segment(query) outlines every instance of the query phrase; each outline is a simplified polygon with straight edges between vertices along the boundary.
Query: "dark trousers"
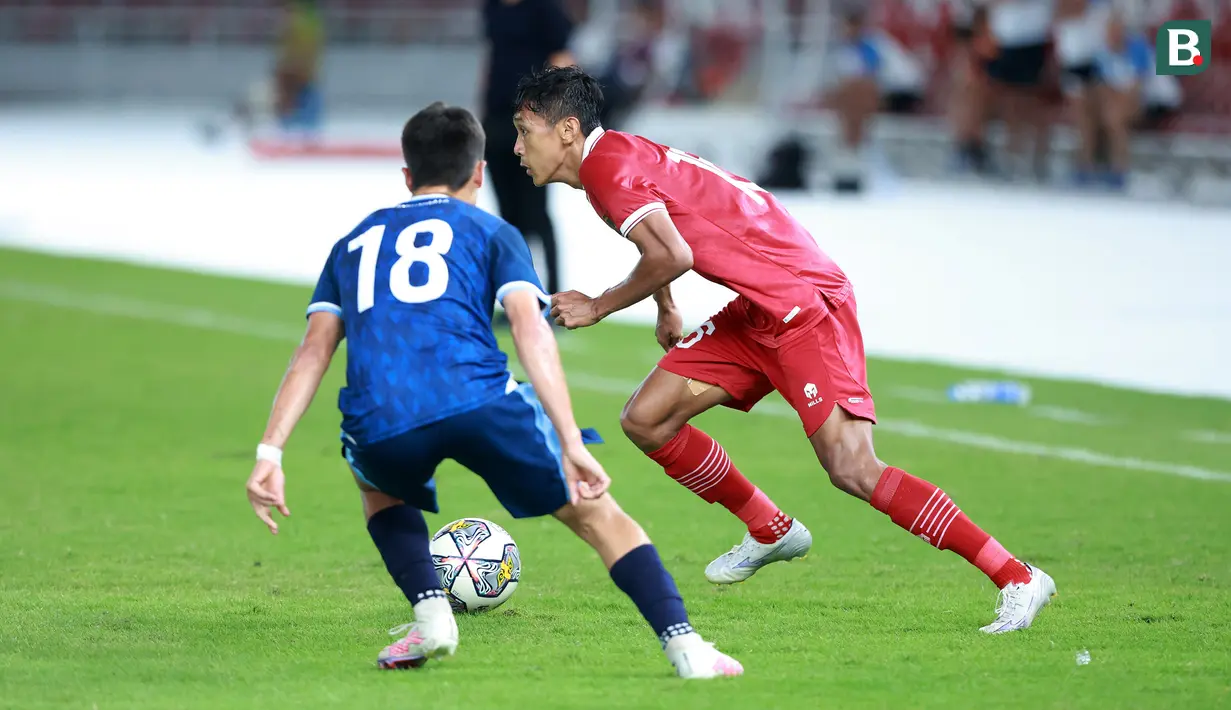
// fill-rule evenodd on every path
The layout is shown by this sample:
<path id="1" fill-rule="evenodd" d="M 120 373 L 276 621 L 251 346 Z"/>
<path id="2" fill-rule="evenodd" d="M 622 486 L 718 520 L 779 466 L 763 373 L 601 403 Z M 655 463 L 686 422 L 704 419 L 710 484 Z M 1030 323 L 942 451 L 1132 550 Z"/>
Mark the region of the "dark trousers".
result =
<path id="1" fill-rule="evenodd" d="M 559 256 L 553 225 L 547 210 L 547 189 L 535 187 L 513 150 L 517 135 L 509 114 L 486 117 L 483 122 L 486 135 L 486 156 L 487 166 L 496 195 L 501 216 L 521 232 L 529 244 L 539 243 L 545 256 L 547 274 L 544 286 L 549 294 L 559 292 Z"/>

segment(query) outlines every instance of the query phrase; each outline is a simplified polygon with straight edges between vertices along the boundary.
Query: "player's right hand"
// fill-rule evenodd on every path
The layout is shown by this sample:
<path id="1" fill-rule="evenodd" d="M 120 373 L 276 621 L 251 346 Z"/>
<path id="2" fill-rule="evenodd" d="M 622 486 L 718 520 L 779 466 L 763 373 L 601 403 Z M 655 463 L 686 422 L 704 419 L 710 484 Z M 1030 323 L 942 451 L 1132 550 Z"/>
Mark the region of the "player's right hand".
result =
<path id="1" fill-rule="evenodd" d="M 660 308 L 658 314 L 655 332 L 656 340 L 665 351 L 669 351 L 683 338 L 683 320 L 678 310 L 672 307 Z"/>
<path id="2" fill-rule="evenodd" d="M 611 482 L 609 477 L 601 465 L 582 443 L 571 446 L 567 446 L 563 453 L 562 460 L 570 495 L 570 502 L 575 504 L 581 499 L 592 499 L 601 497 L 608 489 Z"/>
<path id="3" fill-rule="evenodd" d="M 272 534 L 278 534 L 278 526 L 272 517 L 271 508 L 275 508 L 285 517 L 291 514 L 285 502 L 285 476 L 280 466 L 270 461 L 262 459 L 257 461 L 253 471 L 247 482 L 247 495 L 256 515 L 269 529 Z"/>

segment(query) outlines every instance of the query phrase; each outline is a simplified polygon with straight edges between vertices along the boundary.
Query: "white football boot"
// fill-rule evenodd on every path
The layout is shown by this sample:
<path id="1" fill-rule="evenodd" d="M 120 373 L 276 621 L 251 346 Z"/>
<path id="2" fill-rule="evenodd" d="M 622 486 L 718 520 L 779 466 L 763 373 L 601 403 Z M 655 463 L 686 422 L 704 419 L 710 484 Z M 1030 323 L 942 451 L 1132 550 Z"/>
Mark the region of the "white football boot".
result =
<path id="1" fill-rule="evenodd" d="M 396 636 L 406 633 L 400 640 L 384 648 L 378 656 L 378 665 L 381 669 L 392 670 L 421 667 L 430 659 L 453 655 L 457 649 L 459 635 L 457 625 L 447 601 L 442 598 L 433 598 L 414 604 L 416 621 L 390 629 L 390 635 Z"/>
<path id="2" fill-rule="evenodd" d="M 739 662 L 716 649 L 713 644 L 704 641 L 700 635 L 694 632 L 669 639 L 664 649 L 669 660 L 675 668 L 678 676 L 685 679 L 708 679 L 718 677 L 738 676 L 743 674 L 743 667 Z"/>
<path id="3" fill-rule="evenodd" d="M 760 543 L 753 539 L 750 534 L 746 533 L 742 542 L 710 563 L 706 568 L 705 575 L 708 581 L 715 584 L 731 584 L 745 581 L 762 567 L 773 562 L 786 561 L 804 557 L 812 547 L 812 535 L 799 520 L 793 520 L 790 529 L 781 539 L 773 543 Z"/>
<path id="4" fill-rule="evenodd" d="M 1010 584 L 1000 591 L 996 613 L 996 619 L 990 624 L 981 628 L 983 632 L 990 634 L 1000 634 L 1029 628 L 1035 618 L 1057 593 L 1054 581 L 1049 575 L 1039 569 L 1027 564 L 1031 574 L 1031 581 L 1024 583 L 1016 583 Z"/>

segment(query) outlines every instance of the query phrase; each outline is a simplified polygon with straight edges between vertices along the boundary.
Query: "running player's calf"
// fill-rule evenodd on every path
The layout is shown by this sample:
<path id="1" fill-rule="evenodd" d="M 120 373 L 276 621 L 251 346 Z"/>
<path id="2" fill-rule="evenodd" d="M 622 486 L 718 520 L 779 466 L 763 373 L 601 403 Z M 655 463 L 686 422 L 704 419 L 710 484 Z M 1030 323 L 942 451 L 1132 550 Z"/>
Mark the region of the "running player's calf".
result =
<path id="1" fill-rule="evenodd" d="M 672 577 L 663 565 L 657 551 L 641 527 L 621 509 L 609 494 L 596 499 L 583 499 L 558 510 L 553 514 L 598 552 L 613 581 L 633 602 L 659 638 L 665 652 L 680 677 L 694 679 L 742 675 L 742 665 L 705 642 L 691 626 L 682 598 Z"/>
<path id="2" fill-rule="evenodd" d="M 746 478 L 732 463 L 722 446 L 688 421 L 701 412 L 730 400 L 732 396 L 719 387 L 686 379 L 657 367 L 628 402 L 621 416 L 621 425 L 628 438 L 664 469 L 666 474 L 710 504 L 719 503 L 744 522 L 749 530 L 742 541 L 707 567 L 706 578 L 717 585 L 744 581 L 766 564 L 805 556 L 811 546 L 811 535 L 803 524 L 782 512 L 770 498 Z"/>
<path id="3" fill-rule="evenodd" d="M 845 492 L 869 503 L 899 526 L 938 549 L 953 551 L 984 572 L 1001 591 L 1001 601 L 996 611 L 997 619 L 981 629 L 988 633 L 1000 633 L 1027 628 L 1056 592 L 1053 580 L 1044 572 L 1016 559 L 995 539 L 972 522 L 943 491 L 933 484 L 880 461 L 874 453 L 871 422 L 857 418 L 836 405 L 826 421 L 810 438 L 818 458 L 835 486 Z"/>

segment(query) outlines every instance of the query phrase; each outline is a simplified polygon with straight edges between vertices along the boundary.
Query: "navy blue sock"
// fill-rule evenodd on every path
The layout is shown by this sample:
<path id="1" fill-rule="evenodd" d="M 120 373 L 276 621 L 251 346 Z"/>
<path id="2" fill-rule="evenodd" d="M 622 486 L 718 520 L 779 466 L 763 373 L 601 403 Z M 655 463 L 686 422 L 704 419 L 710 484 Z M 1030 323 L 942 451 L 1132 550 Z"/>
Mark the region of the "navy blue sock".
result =
<path id="1" fill-rule="evenodd" d="M 368 530 L 385 563 L 388 572 L 411 604 L 433 597 L 445 598 L 430 554 L 428 529 L 422 512 L 408 505 L 400 504 L 382 510 L 373 515 L 367 524 Z"/>
<path id="2" fill-rule="evenodd" d="M 674 581 L 663 565 L 655 547 L 650 543 L 634 549 L 615 562 L 610 571 L 611 578 L 624 593 L 629 596 L 657 635 L 664 646 L 670 638 L 693 632 L 683 601 Z"/>

